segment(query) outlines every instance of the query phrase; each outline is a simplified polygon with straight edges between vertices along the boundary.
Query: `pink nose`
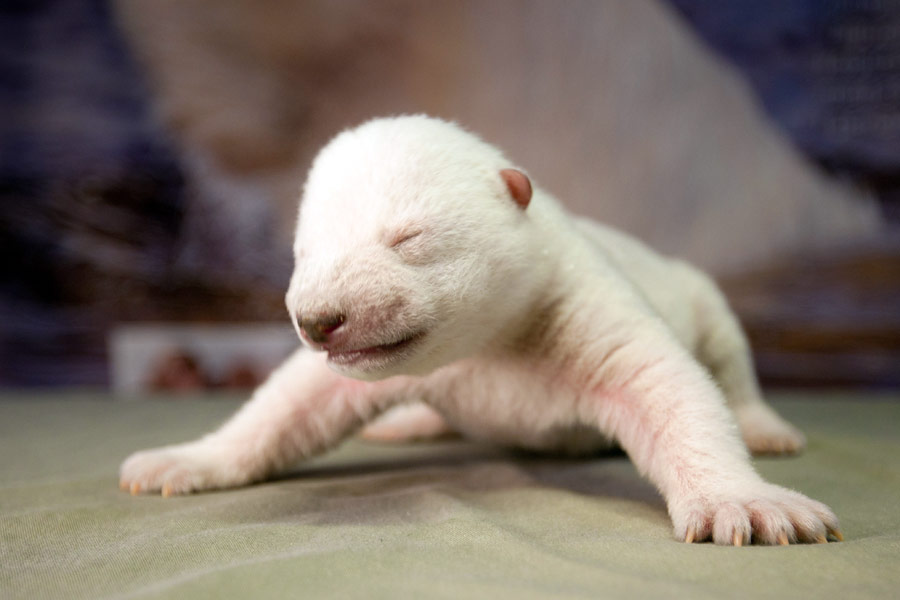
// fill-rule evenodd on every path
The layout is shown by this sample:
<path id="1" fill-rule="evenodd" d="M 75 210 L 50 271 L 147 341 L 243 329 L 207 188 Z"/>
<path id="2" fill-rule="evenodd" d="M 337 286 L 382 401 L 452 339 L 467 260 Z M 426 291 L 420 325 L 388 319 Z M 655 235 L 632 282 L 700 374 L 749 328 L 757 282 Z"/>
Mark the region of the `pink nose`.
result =
<path id="1" fill-rule="evenodd" d="M 344 314 L 322 314 L 309 318 L 299 317 L 299 325 L 308 338 L 315 343 L 324 343 L 328 341 L 329 336 L 343 325 L 346 319 Z"/>

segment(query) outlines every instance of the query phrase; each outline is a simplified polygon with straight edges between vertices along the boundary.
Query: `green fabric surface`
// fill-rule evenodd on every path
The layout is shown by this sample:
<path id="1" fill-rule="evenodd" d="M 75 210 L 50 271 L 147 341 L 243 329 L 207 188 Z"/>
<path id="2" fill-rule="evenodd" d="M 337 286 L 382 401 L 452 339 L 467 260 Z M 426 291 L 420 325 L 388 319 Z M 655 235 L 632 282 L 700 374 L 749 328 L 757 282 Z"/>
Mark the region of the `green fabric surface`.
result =
<path id="1" fill-rule="evenodd" d="M 776 394 L 776 408 L 807 432 L 810 448 L 799 458 L 756 460 L 759 470 L 772 481 L 792 487 L 830 505 L 840 517 L 846 541 L 824 545 L 734 548 L 676 542 L 661 498 L 621 454 L 580 460 L 517 454 L 461 441 L 385 447 L 353 440 L 327 456 L 299 466 L 281 479 L 248 488 L 174 498 L 128 495 L 117 488 L 117 467 L 134 450 L 193 438 L 217 425 L 240 404 L 235 398 L 198 398 L 123 402 L 98 394 L 3 397 L 0 401 L 0 599 L 66 598 L 549 598 L 898 597 L 900 589 L 900 398 L 868 395 Z"/>

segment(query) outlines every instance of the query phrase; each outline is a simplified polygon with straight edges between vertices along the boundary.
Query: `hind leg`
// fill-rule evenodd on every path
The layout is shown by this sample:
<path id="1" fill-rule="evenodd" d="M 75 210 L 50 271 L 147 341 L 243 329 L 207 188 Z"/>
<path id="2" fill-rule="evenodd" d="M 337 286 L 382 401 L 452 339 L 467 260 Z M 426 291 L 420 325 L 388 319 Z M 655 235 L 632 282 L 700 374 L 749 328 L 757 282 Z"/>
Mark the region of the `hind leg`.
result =
<path id="1" fill-rule="evenodd" d="M 697 355 L 718 383 L 737 419 L 742 437 L 749 450 L 754 454 L 782 454 L 799 452 L 805 445 L 805 438 L 802 433 L 776 413 L 763 399 L 755 374 L 749 344 L 741 327 L 722 294 L 712 282 L 707 281 L 701 288 L 697 311 L 700 333 Z"/>
<path id="2" fill-rule="evenodd" d="M 397 443 L 447 437 L 456 433 L 437 412 L 429 406 L 423 403 L 399 405 L 391 409 L 363 429 L 360 434 L 366 440 L 385 443 Z"/>

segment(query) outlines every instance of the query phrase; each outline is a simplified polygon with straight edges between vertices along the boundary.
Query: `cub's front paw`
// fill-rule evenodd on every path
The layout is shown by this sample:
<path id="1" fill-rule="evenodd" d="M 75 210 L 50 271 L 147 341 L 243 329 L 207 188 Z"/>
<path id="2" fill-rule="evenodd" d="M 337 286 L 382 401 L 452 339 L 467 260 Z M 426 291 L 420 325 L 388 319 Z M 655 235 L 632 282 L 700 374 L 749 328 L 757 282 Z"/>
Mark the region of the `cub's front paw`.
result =
<path id="1" fill-rule="evenodd" d="M 233 466 L 226 459 L 227 454 L 221 448 L 217 448 L 208 443 L 200 441 L 136 452 L 124 461 L 120 468 L 120 488 L 129 491 L 134 495 L 141 493 L 160 493 L 165 497 L 199 491 L 240 485 L 250 482 L 250 477 Z"/>
<path id="2" fill-rule="evenodd" d="M 761 482 L 738 488 L 734 492 L 698 494 L 670 504 L 670 514 L 673 520 L 676 537 L 688 543 L 712 540 L 717 544 L 739 546 L 752 543 L 762 544 L 825 543 L 830 537 L 839 541 L 843 539 L 839 527 L 838 520 L 830 508 L 797 492 L 771 484 Z"/>

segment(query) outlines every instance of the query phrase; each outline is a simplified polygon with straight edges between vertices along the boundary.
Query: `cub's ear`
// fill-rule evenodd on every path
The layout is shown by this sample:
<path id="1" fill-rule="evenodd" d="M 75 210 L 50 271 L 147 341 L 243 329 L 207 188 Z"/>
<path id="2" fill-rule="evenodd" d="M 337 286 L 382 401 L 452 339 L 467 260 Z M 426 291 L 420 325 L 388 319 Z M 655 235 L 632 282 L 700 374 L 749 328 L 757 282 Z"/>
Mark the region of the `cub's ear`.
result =
<path id="1" fill-rule="evenodd" d="M 512 198 L 519 207 L 523 210 L 527 208 L 532 197 L 532 187 L 529 178 L 519 170 L 509 168 L 500 170 L 500 174 L 504 181 Z"/>

